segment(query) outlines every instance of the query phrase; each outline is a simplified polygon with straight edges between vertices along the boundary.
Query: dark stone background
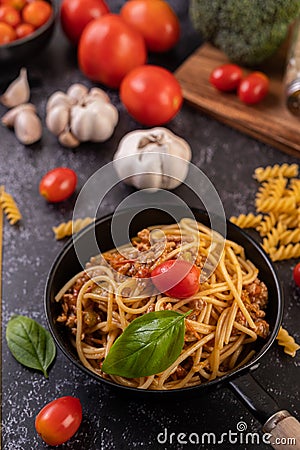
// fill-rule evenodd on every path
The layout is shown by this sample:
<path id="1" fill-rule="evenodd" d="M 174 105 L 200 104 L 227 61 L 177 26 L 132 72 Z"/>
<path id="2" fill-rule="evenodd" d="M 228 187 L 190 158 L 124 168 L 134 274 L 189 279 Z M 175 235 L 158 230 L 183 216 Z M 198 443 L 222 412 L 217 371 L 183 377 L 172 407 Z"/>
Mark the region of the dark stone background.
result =
<path id="1" fill-rule="evenodd" d="M 34 420 L 37 412 L 52 399 L 65 395 L 79 396 L 83 406 L 83 421 L 79 431 L 63 448 L 75 450 L 132 449 L 155 450 L 161 448 L 187 449 L 200 447 L 185 444 L 158 444 L 156 436 L 167 428 L 169 433 L 195 433 L 214 432 L 218 436 L 231 430 L 235 433 L 238 421 L 245 421 L 249 432 L 258 432 L 262 427 L 226 386 L 204 396 L 196 396 L 171 403 L 165 402 L 152 403 L 137 399 L 126 399 L 90 378 L 71 364 L 59 351 L 48 379 L 18 364 L 9 352 L 4 337 L 7 322 L 13 313 L 30 316 L 46 326 L 43 299 L 46 277 L 52 262 L 65 243 L 55 241 L 51 227 L 71 218 L 76 196 L 58 205 L 47 204 L 38 193 L 38 183 L 46 171 L 57 166 L 68 166 L 78 173 L 78 192 L 93 172 L 110 161 L 122 136 L 141 126 L 128 116 L 120 102 L 117 91 L 107 90 L 120 114 L 120 120 L 113 137 L 105 144 L 85 144 L 73 151 L 61 147 L 54 136 L 44 128 L 42 141 L 30 147 L 21 145 L 10 130 L 1 127 L 0 154 L 0 181 L 15 198 L 23 214 L 23 219 L 19 226 L 11 227 L 5 220 L 4 235 L 2 328 L 3 336 L 2 360 L 3 420 L 3 449 L 8 450 L 26 450 L 47 448 L 35 433 Z M 177 117 L 168 124 L 169 129 L 186 139 L 193 149 L 193 162 L 212 180 L 223 202 L 227 216 L 252 211 L 257 184 L 252 177 L 254 169 L 259 166 L 298 162 L 298 160 L 223 125 L 185 104 Z M 90 87 L 94 85 L 81 74 L 76 64 L 76 54 L 62 34 L 58 23 L 55 34 L 47 49 L 27 64 L 31 89 L 31 100 L 36 106 L 40 116 L 44 122 L 47 97 L 58 89 L 65 91 L 73 82 L 82 82 Z M 299 412 L 299 356 L 293 359 L 283 353 L 283 349 L 275 344 L 262 360 L 254 375 L 278 401 L 282 408 L 287 408 L 293 413 Z M 173 71 L 201 42 L 188 19 L 188 3 L 181 0 L 169 0 L 181 19 L 182 37 L 176 48 L 165 56 L 150 56 L 150 61 L 161 64 Z M 276 264 L 285 292 L 284 325 L 300 342 L 299 327 L 300 320 L 299 293 L 292 280 L 292 270 L 296 260 Z M 112 211 L 131 190 L 123 184 L 104 205 L 103 213 Z M 1 93 L 18 72 L 7 67 L 0 71 Z M 107 0 L 111 8 L 116 13 L 124 1 Z M 257 445 L 234 444 L 235 449 L 257 449 Z M 229 443 L 216 446 L 205 444 L 201 448 L 229 448 Z M 258 448 L 265 449 L 270 448 L 262 442 Z M 0 114 L 4 115 L 5 108 L 0 106 Z"/>

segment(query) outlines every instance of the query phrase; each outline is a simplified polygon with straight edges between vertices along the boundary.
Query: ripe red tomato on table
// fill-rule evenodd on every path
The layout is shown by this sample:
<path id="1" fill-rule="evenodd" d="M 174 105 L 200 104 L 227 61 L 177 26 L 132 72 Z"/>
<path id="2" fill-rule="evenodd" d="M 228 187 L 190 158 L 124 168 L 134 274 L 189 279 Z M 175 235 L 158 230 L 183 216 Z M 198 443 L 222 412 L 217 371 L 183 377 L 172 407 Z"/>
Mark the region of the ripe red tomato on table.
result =
<path id="1" fill-rule="evenodd" d="M 77 176 L 75 172 L 71 169 L 64 167 L 60 167 L 53 169 L 46 173 L 41 180 L 39 186 L 39 192 L 47 201 L 55 203 L 65 200 L 72 195 L 75 190 L 77 182 Z"/>
<path id="2" fill-rule="evenodd" d="M 152 126 L 164 124 L 172 119 L 177 113 L 181 107 L 183 100 L 181 88 L 178 82 L 172 73 L 162 67 L 153 65 L 143 65 L 132 70 L 123 80 L 120 87 L 120 97 L 128 112 L 132 117 L 142 124 Z"/>
<path id="3" fill-rule="evenodd" d="M 54 446 L 61 445 L 72 437 L 78 429 L 82 420 L 82 408 L 79 399 L 71 396 L 65 396 L 52 401 L 42 408 L 36 417 L 35 422 L 35 427 L 37 432 L 48 445 Z"/>
<path id="4" fill-rule="evenodd" d="M 183 260 L 168 260 L 157 266 L 151 273 L 151 278 L 153 283 L 159 291 L 176 298 L 186 298 L 192 296 L 199 290 L 200 284 L 199 277 L 200 279 L 200 272 L 199 268 L 187 261 Z"/>
<path id="5" fill-rule="evenodd" d="M 127 24 L 121 17 L 115 14 L 107 14 L 102 17 L 91 21 L 85 28 L 80 39 L 78 49 L 78 58 L 79 66 L 83 73 L 90 79 L 104 84 L 113 88 L 118 88 L 122 80 L 126 74 L 136 67 L 145 64 L 147 56 L 146 46 L 142 35 L 132 27 Z"/>
<path id="6" fill-rule="evenodd" d="M 221 91 L 227 92 L 237 89 L 239 85 L 242 78 L 242 69 L 238 66 L 234 64 L 223 64 L 223 65 L 216 67 L 211 73 L 209 78 L 209 82 L 216 88 Z"/>
<path id="7" fill-rule="evenodd" d="M 180 35 L 180 24 L 177 16 L 169 4 L 163 0 L 132 0 L 126 2 L 122 8 L 120 13 L 126 22 L 140 31 L 145 40 L 148 50 L 155 52 L 164 52 L 170 50 L 178 42 Z"/>
<path id="8" fill-rule="evenodd" d="M 264 73 L 256 71 L 243 78 L 239 85 L 238 92 L 238 96 L 241 101 L 247 104 L 254 104 L 258 103 L 265 98 L 269 90 L 269 79 Z"/>
<path id="9" fill-rule="evenodd" d="M 91 20 L 99 18 L 110 12 L 108 6 L 104 0 L 63 0 L 61 5 L 60 14 L 60 19 L 63 31 L 68 38 L 73 44 L 77 45 L 80 37 L 85 27 Z"/>
<path id="10" fill-rule="evenodd" d="M 295 283 L 299 288 L 300 286 L 300 262 L 298 263 L 297 263 L 293 270 L 293 276 Z"/>

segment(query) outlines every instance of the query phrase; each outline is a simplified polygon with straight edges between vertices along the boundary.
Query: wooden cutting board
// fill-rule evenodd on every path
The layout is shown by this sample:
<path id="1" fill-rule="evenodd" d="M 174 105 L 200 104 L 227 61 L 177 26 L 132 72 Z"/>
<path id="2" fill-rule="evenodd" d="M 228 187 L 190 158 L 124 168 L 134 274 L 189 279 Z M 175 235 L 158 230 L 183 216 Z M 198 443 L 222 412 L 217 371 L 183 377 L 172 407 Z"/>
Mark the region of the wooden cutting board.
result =
<path id="1" fill-rule="evenodd" d="M 184 98 L 191 104 L 199 108 L 204 112 L 226 124 L 294 156 L 300 157 L 300 119 L 290 113 L 286 107 L 285 102 L 283 79 L 285 63 L 285 52 L 280 53 L 267 65 L 259 68 L 270 77 L 270 91 L 267 97 L 259 104 L 250 106 L 242 103 L 234 93 L 223 93 L 216 90 L 208 81 L 211 71 L 218 66 L 229 61 L 224 54 L 209 44 L 204 44 L 178 68 L 175 74 L 182 87 Z M 245 74 L 250 71 L 245 69 Z"/>

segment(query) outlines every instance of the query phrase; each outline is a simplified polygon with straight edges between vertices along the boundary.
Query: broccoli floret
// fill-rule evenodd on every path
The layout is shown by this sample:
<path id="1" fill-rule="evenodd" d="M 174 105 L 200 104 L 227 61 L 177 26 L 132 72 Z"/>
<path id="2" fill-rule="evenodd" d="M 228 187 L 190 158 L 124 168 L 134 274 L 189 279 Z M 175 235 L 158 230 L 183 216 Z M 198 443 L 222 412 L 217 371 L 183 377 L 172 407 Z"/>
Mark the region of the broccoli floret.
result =
<path id="1" fill-rule="evenodd" d="M 292 22 L 300 13 L 300 0 L 190 0 L 190 13 L 195 29 L 199 31 L 204 39 L 211 42 L 225 53 L 230 60 L 239 64 L 250 66 L 259 64 L 268 58 L 277 51 L 279 47 L 286 38 L 289 26 Z"/>

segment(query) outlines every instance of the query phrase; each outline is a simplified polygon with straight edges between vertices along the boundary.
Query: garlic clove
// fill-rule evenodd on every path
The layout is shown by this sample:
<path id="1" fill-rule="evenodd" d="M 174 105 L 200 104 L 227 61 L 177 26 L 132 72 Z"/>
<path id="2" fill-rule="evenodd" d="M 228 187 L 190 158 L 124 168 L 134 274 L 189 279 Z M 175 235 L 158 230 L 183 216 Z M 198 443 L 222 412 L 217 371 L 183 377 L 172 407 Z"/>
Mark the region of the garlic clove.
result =
<path id="1" fill-rule="evenodd" d="M 8 127 L 14 127 L 14 124 L 16 116 L 22 111 L 27 111 L 36 112 L 36 109 L 34 105 L 30 103 L 26 103 L 17 106 L 11 109 L 5 114 L 3 116 L 1 119 L 2 124 Z"/>
<path id="2" fill-rule="evenodd" d="M 30 95 L 30 90 L 27 77 L 27 72 L 26 68 L 22 68 L 19 75 L 8 87 L 5 92 L 0 98 L 0 102 L 5 106 L 9 108 L 17 106 L 25 103 L 29 101 Z"/>
<path id="3" fill-rule="evenodd" d="M 108 95 L 101 89 L 96 87 L 92 88 L 91 88 L 87 95 L 85 97 L 84 101 L 86 105 L 95 101 L 96 100 L 98 100 L 106 103 L 110 103 L 110 99 Z"/>
<path id="4" fill-rule="evenodd" d="M 88 93 L 88 88 L 84 85 L 80 83 L 74 83 L 76 84 L 72 84 L 68 89 L 66 93 L 68 97 L 74 100 L 78 103 L 81 103 L 85 97 Z"/>
<path id="5" fill-rule="evenodd" d="M 70 111 L 68 107 L 65 106 L 67 105 L 62 104 L 58 104 L 49 110 L 48 111 L 46 117 L 46 125 L 49 130 L 56 136 L 60 135 L 65 129 L 68 126 L 70 118 Z"/>
<path id="6" fill-rule="evenodd" d="M 30 145 L 36 142 L 41 139 L 42 133 L 42 125 L 41 121 L 37 115 L 38 114 L 28 110 L 24 110 L 19 112 L 15 118 L 14 129 L 16 136 L 20 142 L 26 145 Z"/>
<path id="7" fill-rule="evenodd" d="M 58 139 L 59 143 L 65 147 L 71 148 L 75 148 L 79 146 L 80 145 L 80 141 L 73 135 L 69 129 L 65 129 L 58 137 Z"/>
<path id="8" fill-rule="evenodd" d="M 84 142 L 91 140 L 93 133 L 94 126 L 93 123 L 93 115 L 87 113 L 87 108 L 83 106 L 77 105 L 72 108 L 71 113 L 70 128 L 73 134 L 79 141 Z"/>
<path id="9" fill-rule="evenodd" d="M 67 108 L 69 108 L 76 103 L 74 99 L 71 98 L 63 92 L 61 91 L 55 91 L 49 98 L 47 102 L 46 109 L 47 112 L 55 106 L 59 105 L 63 105 Z"/>

